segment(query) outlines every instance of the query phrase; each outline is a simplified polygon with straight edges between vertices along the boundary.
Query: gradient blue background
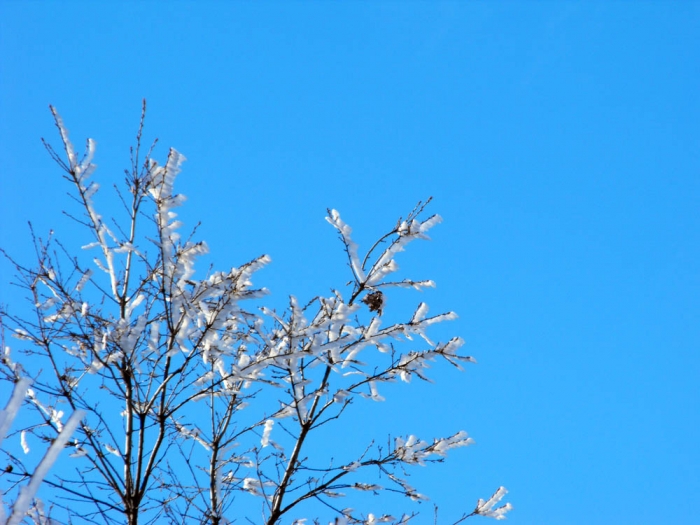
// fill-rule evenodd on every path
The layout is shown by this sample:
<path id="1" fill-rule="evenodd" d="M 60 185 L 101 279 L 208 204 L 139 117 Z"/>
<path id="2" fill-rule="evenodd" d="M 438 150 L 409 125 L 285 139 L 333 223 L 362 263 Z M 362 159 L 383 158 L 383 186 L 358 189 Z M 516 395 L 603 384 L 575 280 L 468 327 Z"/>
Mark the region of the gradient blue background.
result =
<path id="1" fill-rule="evenodd" d="M 161 139 L 156 156 L 163 161 L 171 145 L 188 157 L 177 189 L 189 197 L 180 215 L 190 227 L 202 220 L 199 236 L 212 247 L 208 261 L 223 269 L 268 252 L 274 263 L 256 277 L 281 303 L 290 292 L 306 299 L 343 285 L 349 276 L 336 235 L 323 219 L 326 207 L 338 208 L 366 246 L 422 198 L 435 197 L 431 209 L 444 217 L 430 244 L 414 245 L 398 261 L 411 277 L 435 279 L 439 287 L 420 296 L 396 292 L 388 305 L 426 300 L 434 311 L 454 309 L 461 319 L 439 330 L 462 335 L 479 362 L 462 374 L 442 365 L 433 371 L 437 383 L 385 388 L 386 403 L 357 405 L 346 429 L 348 441 L 412 432 L 428 438 L 465 428 L 478 445 L 455 451 L 446 464 L 415 472 L 414 484 L 440 507 L 441 523 L 450 523 L 502 484 L 515 508 L 508 518 L 512 524 L 697 524 L 696 498 L 700 488 L 700 278 L 700 4 L 692 2 L 63 2 L 2 1 L 0 5 L 0 245 L 27 263 L 32 261 L 26 223 L 30 219 L 40 233 L 52 228 L 71 247 L 87 243 L 85 235 L 59 213 L 71 205 L 59 171 L 42 148 L 40 136 L 59 144 L 47 104 L 58 107 L 78 147 L 90 136 L 98 140 L 97 174 L 106 204 L 111 182 L 119 181 L 137 125 L 142 97 L 149 101 L 146 136 Z M 0 302 L 12 305 L 20 302 L 5 261 L 1 262 Z M 423 503 L 417 523 L 432 523 L 432 507 Z M 382 508 L 376 497 L 367 510 Z"/>

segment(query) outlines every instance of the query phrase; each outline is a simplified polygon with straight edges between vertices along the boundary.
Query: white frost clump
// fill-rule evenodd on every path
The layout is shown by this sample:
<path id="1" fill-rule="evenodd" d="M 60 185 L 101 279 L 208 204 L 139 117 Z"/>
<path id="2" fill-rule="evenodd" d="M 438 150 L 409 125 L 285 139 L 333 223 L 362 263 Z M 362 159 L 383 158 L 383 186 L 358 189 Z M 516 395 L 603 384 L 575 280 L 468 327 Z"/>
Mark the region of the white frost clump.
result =
<path id="1" fill-rule="evenodd" d="M 22 448 L 24 453 L 27 454 L 30 452 L 30 448 L 28 445 L 26 438 L 26 430 L 21 431 L 21 446 Z"/>
<path id="2" fill-rule="evenodd" d="M 269 445 L 270 441 L 269 439 L 274 423 L 273 419 L 268 419 L 264 425 L 263 434 L 261 440 L 261 445 L 263 448 Z"/>
<path id="3" fill-rule="evenodd" d="M 395 439 L 395 448 L 394 453 L 398 458 L 407 463 L 423 465 L 426 463 L 423 461 L 432 455 L 446 456 L 447 451 L 454 448 L 471 445 L 475 442 L 465 431 L 461 431 L 447 438 L 443 438 L 435 439 L 432 445 L 424 441 L 421 441 L 414 435 L 409 436 L 407 440 L 399 437 Z"/>
<path id="4" fill-rule="evenodd" d="M 500 502 L 507 493 L 506 488 L 502 486 L 486 501 L 480 498 L 474 513 L 475 514 L 487 517 L 491 517 L 497 520 L 501 520 L 506 519 L 505 514 L 512 509 L 512 505 L 508 503 L 500 507 L 494 509 L 493 507 Z"/>

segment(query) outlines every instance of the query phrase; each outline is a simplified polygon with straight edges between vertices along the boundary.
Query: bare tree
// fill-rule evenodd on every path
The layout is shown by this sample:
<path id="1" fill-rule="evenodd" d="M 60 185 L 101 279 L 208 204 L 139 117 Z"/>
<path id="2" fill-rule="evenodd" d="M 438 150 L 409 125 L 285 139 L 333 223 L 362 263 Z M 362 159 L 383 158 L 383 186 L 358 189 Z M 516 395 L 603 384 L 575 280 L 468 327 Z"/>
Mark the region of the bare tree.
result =
<path id="1" fill-rule="evenodd" d="M 444 342 L 433 342 L 426 332 L 431 325 L 456 318 L 452 312 L 431 316 L 422 301 L 408 319 L 383 324 L 385 293 L 391 287 L 421 289 L 435 285 L 429 280 L 395 279 L 395 256 L 414 240 L 427 238 L 427 231 L 442 220 L 438 215 L 422 218 L 428 202 L 418 204 L 404 219 L 400 219 L 361 257 L 350 230 L 336 210 L 329 210 L 327 220 L 337 231 L 348 258 L 351 280 L 345 296 L 337 289 L 302 304 L 292 296 L 284 313 L 261 305 L 267 290 L 253 286 L 251 276 L 270 260 L 265 254 L 231 270 L 196 273 L 195 261 L 208 250 L 205 242 L 181 238 L 175 210 L 185 200 L 172 189 L 184 157 L 172 148 L 163 166 L 152 159 L 153 147 L 143 152 L 145 104 L 123 191 L 117 193 L 124 210 L 122 218 L 106 222 L 92 202 L 99 185 L 93 182 L 95 143 L 88 139 L 85 153 L 80 159 L 56 110 L 51 108 L 61 139 L 63 154 L 44 144 L 70 184 L 79 212 L 70 215 L 91 236 L 85 247 L 94 257 L 87 263 L 51 236 L 44 240 L 33 235 L 37 264 L 27 267 L 6 254 L 16 269 L 16 283 L 27 293 L 32 315 L 17 315 L 2 307 L 0 318 L 21 343 L 24 356 L 15 362 L 4 345 L 0 382 L 7 384 L 32 376 L 25 402 L 30 408 L 16 432 L 26 452 L 28 438 L 52 443 L 62 431 L 64 411 L 82 415 L 63 467 L 41 474 L 56 521 L 96 523 L 227 523 L 244 517 L 236 496 L 246 492 L 260 498 L 262 514 L 252 522 L 272 525 L 320 507 L 302 505 L 313 500 L 333 516 L 336 523 L 405 523 L 415 515 L 410 511 L 401 516 L 364 514 L 337 504 L 347 491 L 394 492 L 413 500 L 428 499 L 408 483 L 404 468 L 442 460 L 450 449 L 473 443 L 464 431 L 428 442 L 414 436 L 398 437 L 386 445 L 366 444 L 358 456 L 335 461 L 315 456 L 309 445 L 312 435 L 333 426 L 358 396 L 380 402 L 383 382 L 425 379 L 429 361 L 443 359 L 457 367 L 474 359 L 459 352 L 463 342 L 458 336 Z M 31 456 L 5 451 L 4 477 L 13 493 L 32 475 Z M 476 509 L 457 521 L 477 515 L 503 519 L 511 504 L 494 508 L 506 492 L 502 487 L 487 501 L 479 500 Z"/>

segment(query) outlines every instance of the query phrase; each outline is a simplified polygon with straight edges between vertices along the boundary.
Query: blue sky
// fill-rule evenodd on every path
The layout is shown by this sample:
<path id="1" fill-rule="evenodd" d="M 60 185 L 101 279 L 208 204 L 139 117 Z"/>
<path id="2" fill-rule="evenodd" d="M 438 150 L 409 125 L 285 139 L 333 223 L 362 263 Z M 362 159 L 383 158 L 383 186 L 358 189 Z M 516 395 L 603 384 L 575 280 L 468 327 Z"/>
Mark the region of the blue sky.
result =
<path id="1" fill-rule="evenodd" d="M 137 126 L 142 97 L 148 100 L 146 136 L 161 140 L 155 157 L 164 159 L 171 145 L 188 157 L 177 188 L 189 198 L 180 215 L 210 246 L 209 262 L 223 269 L 269 252 L 274 263 L 256 277 L 281 302 L 290 293 L 309 299 L 349 280 L 340 243 L 324 219 L 326 207 L 338 208 L 366 246 L 422 199 L 433 196 L 432 210 L 445 218 L 428 243 L 412 245 L 399 262 L 409 275 L 436 280 L 438 286 L 421 297 L 398 293 L 387 304 L 427 300 L 433 311 L 454 309 L 461 317 L 443 330 L 461 335 L 479 362 L 461 374 L 443 365 L 434 369 L 435 384 L 391 388 L 384 403 L 358 406 L 346 437 L 414 432 L 426 437 L 467 429 L 478 445 L 455 451 L 447 463 L 416 473 L 416 485 L 439 505 L 445 524 L 502 484 L 510 490 L 512 524 L 645 524 L 697 522 L 693 500 L 700 487 L 700 273 L 700 102 L 700 3 L 694 2 L 60 2 L 0 2 L 0 245 L 28 263 L 32 259 L 27 220 L 41 233 L 51 228 L 72 247 L 85 244 L 78 229 L 60 214 L 70 206 L 66 185 L 41 145 L 40 136 L 59 143 L 47 105 L 58 107 L 77 145 L 96 138 L 98 173 L 107 206 L 108 186 L 120 179 Z M 0 303 L 19 303 L 7 263 L 1 262 Z M 424 504 L 418 523 L 432 523 L 432 508 Z"/>

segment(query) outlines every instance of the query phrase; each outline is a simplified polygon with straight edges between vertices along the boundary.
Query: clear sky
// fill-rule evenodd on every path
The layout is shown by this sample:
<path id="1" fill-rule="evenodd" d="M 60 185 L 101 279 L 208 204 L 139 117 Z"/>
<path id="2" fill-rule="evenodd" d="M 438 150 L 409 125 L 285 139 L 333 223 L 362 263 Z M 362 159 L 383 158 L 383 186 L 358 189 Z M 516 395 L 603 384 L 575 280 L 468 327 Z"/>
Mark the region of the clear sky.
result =
<path id="1" fill-rule="evenodd" d="M 47 105 L 56 105 L 78 146 L 89 136 L 97 140 L 97 178 L 105 189 L 120 179 L 138 123 L 141 99 L 148 99 L 146 137 L 161 139 L 156 157 L 164 159 L 171 145 L 188 157 L 177 188 L 189 198 L 180 216 L 211 246 L 210 262 L 222 270 L 268 252 L 274 263 L 256 277 L 281 302 L 290 292 L 307 300 L 349 280 L 340 243 L 324 219 L 326 207 L 338 208 L 365 245 L 389 228 L 419 200 L 433 195 L 432 211 L 445 217 L 429 244 L 413 245 L 398 261 L 412 277 L 435 279 L 438 287 L 419 296 L 396 293 L 387 305 L 426 300 L 434 311 L 454 309 L 461 318 L 442 329 L 462 336 L 479 363 L 461 374 L 447 366 L 435 367 L 435 384 L 388 388 L 385 403 L 357 405 L 347 435 L 415 433 L 427 438 L 467 429 L 478 445 L 454 451 L 447 463 L 416 472 L 415 484 L 438 504 L 445 524 L 504 484 L 515 509 L 508 518 L 512 524 L 697 524 L 696 500 L 700 485 L 700 3 L 694 2 L 137 2 L 26 2 L 0 1 L 0 245 L 26 262 L 32 261 L 27 220 L 41 233 L 51 228 L 72 247 L 86 243 L 76 227 L 59 214 L 71 205 L 60 172 L 41 147 L 40 136 L 59 143 Z M 6 262 L 1 262 L 0 302 L 19 302 Z M 423 503 L 417 523 L 432 523 L 432 507 Z"/>

